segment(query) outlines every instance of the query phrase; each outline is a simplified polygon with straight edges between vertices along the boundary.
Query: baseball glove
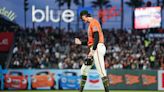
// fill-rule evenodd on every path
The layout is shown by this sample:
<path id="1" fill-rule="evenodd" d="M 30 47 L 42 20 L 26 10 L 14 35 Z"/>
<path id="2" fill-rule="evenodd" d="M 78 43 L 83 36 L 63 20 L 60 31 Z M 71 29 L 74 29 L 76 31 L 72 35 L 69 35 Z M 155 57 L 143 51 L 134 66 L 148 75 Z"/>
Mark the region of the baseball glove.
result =
<path id="1" fill-rule="evenodd" d="M 93 57 L 86 57 L 84 61 L 84 64 L 88 66 L 92 65 L 93 63 Z"/>

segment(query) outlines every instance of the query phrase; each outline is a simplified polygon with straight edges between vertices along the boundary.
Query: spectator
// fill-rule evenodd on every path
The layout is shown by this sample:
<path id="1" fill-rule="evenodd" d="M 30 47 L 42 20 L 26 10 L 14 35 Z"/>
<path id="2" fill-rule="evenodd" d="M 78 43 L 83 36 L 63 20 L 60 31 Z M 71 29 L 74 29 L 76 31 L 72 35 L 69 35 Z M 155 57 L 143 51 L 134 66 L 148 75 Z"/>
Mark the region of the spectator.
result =
<path id="1" fill-rule="evenodd" d="M 50 27 L 38 27 L 38 29 L 34 30 L 33 31 L 29 29 L 26 31 L 16 31 L 16 35 L 15 46 L 13 50 L 13 53 L 11 61 L 10 68 L 38 68 L 42 69 L 46 68 L 67 69 L 79 69 L 82 65 L 84 56 L 85 58 L 87 54 L 87 46 L 79 46 L 74 44 L 74 37 L 78 37 L 83 40 L 84 40 L 88 37 L 86 37 L 87 32 L 86 31 L 74 32 L 69 32 L 64 30 L 60 30 L 60 35 L 58 29 L 54 29 Z M 107 50 L 107 52 L 105 56 L 105 67 L 111 69 L 164 69 L 163 59 L 164 57 L 163 52 L 164 54 L 164 46 L 162 46 L 163 40 L 155 39 L 146 39 L 142 36 L 140 32 L 129 32 L 125 30 L 107 30 L 105 31 L 104 31 Z"/>

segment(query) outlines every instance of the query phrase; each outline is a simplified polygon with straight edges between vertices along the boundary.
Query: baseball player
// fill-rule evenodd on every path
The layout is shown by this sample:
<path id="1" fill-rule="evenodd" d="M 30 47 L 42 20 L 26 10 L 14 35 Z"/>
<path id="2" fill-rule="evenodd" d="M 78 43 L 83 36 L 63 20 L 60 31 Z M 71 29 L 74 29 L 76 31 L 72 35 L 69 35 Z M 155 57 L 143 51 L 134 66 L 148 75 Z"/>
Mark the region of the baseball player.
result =
<path id="1" fill-rule="evenodd" d="M 88 30 L 88 41 L 87 43 L 90 50 L 89 54 L 88 54 L 87 58 L 81 68 L 81 75 L 82 73 L 81 77 L 82 77 L 80 85 L 80 92 L 82 92 L 87 79 L 88 72 L 93 65 L 94 63 L 95 65 L 97 70 L 102 79 L 105 91 L 105 92 L 109 92 L 108 88 L 109 84 L 109 79 L 108 81 L 107 75 L 105 69 L 104 60 L 104 56 L 106 52 L 106 48 L 104 44 L 104 37 L 101 27 L 100 23 L 89 14 L 87 10 L 84 10 L 80 12 L 80 16 L 83 22 L 88 23 L 89 23 Z M 80 44 L 85 45 L 83 44 L 87 42 L 82 42 L 79 38 L 75 38 L 75 44 Z"/>

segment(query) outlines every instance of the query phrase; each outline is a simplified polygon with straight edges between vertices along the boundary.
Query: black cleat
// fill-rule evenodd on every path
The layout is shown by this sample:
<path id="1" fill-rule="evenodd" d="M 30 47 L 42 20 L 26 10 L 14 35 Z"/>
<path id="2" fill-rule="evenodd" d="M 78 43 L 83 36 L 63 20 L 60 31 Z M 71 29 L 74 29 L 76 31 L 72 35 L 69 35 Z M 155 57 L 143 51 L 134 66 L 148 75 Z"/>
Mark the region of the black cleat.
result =
<path id="1" fill-rule="evenodd" d="M 109 79 L 105 76 L 106 77 L 102 77 L 103 84 L 104 86 L 105 92 L 109 92 Z"/>
<path id="2" fill-rule="evenodd" d="M 83 75 L 82 74 L 82 79 L 81 80 L 79 92 L 83 92 L 84 87 L 87 79 L 87 76 Z"/>

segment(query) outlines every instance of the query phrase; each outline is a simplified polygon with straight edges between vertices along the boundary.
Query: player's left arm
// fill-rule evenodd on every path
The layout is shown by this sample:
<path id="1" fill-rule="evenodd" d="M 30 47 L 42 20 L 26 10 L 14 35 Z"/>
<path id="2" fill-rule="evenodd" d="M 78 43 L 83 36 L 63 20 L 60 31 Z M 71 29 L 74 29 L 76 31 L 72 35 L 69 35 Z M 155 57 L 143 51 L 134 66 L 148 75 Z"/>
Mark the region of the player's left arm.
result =
<path id="1" fill-rule="evenodd" d="M 92 27 L 93 33 L 93 47 L 88 56 L 93 56 L 95 51 L 97 48 L 97 47 L 99 40 L 99 34 L 97 25 L 94 24 Z"/>
<path id="2" fill-rule="evenodd" d="M 93 35 L 94 41 L 92 50 L 90 51 L 88 56 L 91 57 L 94 55 L 95 51 L 97 48 L 97 47 L 99 40 L 99 36 L 98 31 L 94 31 L 96 32 L 93 32 Z"/>
<path id="3" fill-rule="evenodd" d="M 93 46 L 93 50 L 96 50 L 97 49 L 98 41 L 99 43 L 99 38 L 98 27 L 97 26 L 93 26 L 93 35 L 94 41 Z"/>
<path id="4" fill-rule="evenodd" d="M 93 33 L 94 41 L 93 46 L 93 50 L 96 50 L 97 48 L 97 47 L 99 40 L 99 35 L 98 31 L 96 31 Z"/>

